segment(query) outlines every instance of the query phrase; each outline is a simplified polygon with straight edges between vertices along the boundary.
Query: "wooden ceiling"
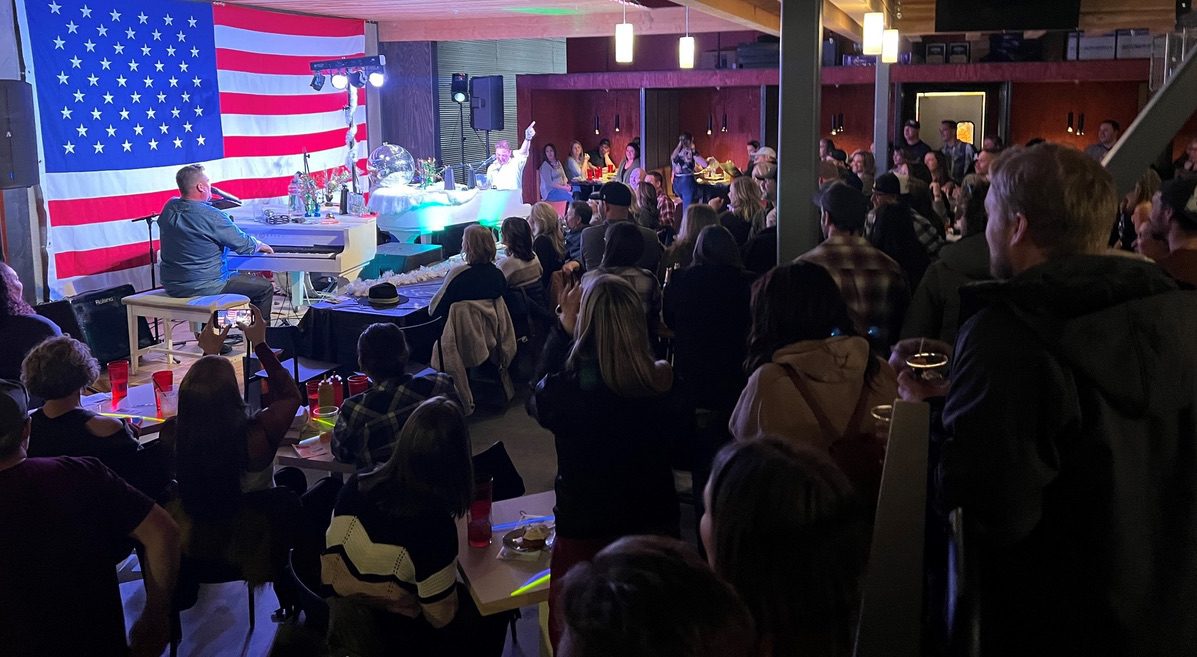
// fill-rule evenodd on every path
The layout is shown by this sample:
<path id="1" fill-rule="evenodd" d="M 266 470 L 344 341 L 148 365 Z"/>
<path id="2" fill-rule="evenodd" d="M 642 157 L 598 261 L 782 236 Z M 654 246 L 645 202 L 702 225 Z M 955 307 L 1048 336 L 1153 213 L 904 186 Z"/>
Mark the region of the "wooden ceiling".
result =
<path id="1" fill-rule="evenodd" d="M 235 3 L 296 12 L 359 18 L 379 22 L 382 40 L 459 40 L 507 38 L 600 36 L 611 33 L 612 26 L 623 20 L 624 11 L 638 34 L 675 34 L 687 31 L 686 6 L 690 33 L 752 29 L 775 35 L 779 33 L 781 0 L 631 0 L 625 4 L 617 0 L 456 0 L 444 4 L 422 0 L 366 0 L 332 5 L 326 0 L 226 0 Z M 869 11 L 886 11 L 903 34 L 914 38 L 935 32 L 935 0 L 823 0 L 824 28 L 857 40 L 863 14 Z M 1171 29 L 1175 21 L 1175 0 L 1082 0 L 1081 29 L 1105 31 L 1121 28 Z"/>

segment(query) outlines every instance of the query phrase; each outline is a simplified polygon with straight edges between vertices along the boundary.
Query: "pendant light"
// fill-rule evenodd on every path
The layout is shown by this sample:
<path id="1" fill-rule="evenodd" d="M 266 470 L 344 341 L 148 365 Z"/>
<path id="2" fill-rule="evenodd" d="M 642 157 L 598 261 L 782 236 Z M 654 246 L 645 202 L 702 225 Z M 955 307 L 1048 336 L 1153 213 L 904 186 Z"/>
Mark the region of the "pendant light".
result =
<path id="1" fill-rule="evenodd" d="M 632 24 L 627 22 L 626 17 L 626 0 L 623 0 L 623 22 L 617 24 L 615 34 L 615 61 L 618 63 L 631 63 L 633 60 L 633 28 Z"/>
<path id="2" fill-rule="evenodd" d="M 890 64 L 898 62 L 899 50 L 899 43 L 900 35 L 898 29 L 888 29 L 883 31 L 883 44 L 881 56 L 881 62 Z"/>
<path id="3" fill-rule="evenodd" d="M 881 12 L 872 12 L 864 14 L 862 54 L 871 55 L 875 56 L 882 54 L 882 44 L 885 19 L 885 14 Z"/>
<path id="4" fill-rule="evenodd" d="M 693 69 L 695 58 L 695 38 L 689 35 L 688 22 L 689 9 L 686 5 L 685 12 L 686 35 L 679 39 L 678 49 L 679 55 L 679 68 L 684 69 Z"/>
<path id="5" fill-rule="evenodd" d="M 594 131 L 595 135 L 599 135 L 600 133 L 599 115 L 596 112 L 594 119 Z"/>
<path id="6" fill-rule="evenodd" d="M 713 114 L 708 113 L 708 119 L 706 131 L 707 136 L 712 135 L 713 131 Z"/>

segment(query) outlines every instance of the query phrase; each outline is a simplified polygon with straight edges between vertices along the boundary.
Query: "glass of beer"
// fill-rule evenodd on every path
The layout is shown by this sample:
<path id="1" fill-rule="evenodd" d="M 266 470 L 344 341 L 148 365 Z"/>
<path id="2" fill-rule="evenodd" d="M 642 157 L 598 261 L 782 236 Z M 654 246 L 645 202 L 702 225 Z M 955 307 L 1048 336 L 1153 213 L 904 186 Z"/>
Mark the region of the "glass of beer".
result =
<path id="1" fill-rule="evenodd" d="M 949 357 L 945 354 L 937 352 L 921 352 L 908 357 L 905 362 L 915 377 L 924 382 L 934 384 L 939 384 L 947 381 L 948 373 Z"/>

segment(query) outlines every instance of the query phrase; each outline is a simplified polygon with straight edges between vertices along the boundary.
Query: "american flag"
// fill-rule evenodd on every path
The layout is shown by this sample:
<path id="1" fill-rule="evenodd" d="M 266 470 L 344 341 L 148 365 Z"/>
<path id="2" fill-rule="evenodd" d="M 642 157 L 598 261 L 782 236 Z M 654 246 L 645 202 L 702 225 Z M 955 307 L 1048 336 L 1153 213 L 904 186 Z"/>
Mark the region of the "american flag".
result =
<path id="1" fill-rule="evenodd" d="M 177 191 L 173 177 L 180 165 L 202 163 L 214 185 L 243 199 L 282 197 L 292 174 L 303 167 L 302 152 L 309 151 L 311 172 L 332 170 L 346 162 L 346 91 L 327 86 L 318 93 L 311 88 L 310 61 L 362 56 L 366 47 L 363 21 L 282 14 L 238 6 L 158 0 L 22 0 L 20 31 L 35 93 L 43 170 L 41 182 L 49 219 L 50 285 L 55 296 L 131 282 L 140 290 L 149 286 L 146 224 L 129 220 L 158 212 Z M 356 162 L 364 158 L 366 133 L 364 90 L 358 90 Z"/>

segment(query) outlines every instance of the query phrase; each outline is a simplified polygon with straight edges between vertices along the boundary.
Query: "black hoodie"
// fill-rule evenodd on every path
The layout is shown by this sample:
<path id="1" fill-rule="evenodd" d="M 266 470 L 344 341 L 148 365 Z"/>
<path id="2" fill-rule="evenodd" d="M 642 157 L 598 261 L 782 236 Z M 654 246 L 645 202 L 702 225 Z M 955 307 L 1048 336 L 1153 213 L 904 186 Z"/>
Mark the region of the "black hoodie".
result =
<path id="1" fill-rule="evenodd" d="M 966 554 L 980 576 L 982 655 L 1190 655 L 1197 651 L 1197 336 L 1197 292 L 1183 291 L 1153 263 L 1117 256 L 1074 256 L 1046 263 L 981 293 L 989 304 L 961 328 L 943 421 L 949 437 L 943 448 L 942 494 L 949 508 L 961 507 L 973 535 Z"/>

